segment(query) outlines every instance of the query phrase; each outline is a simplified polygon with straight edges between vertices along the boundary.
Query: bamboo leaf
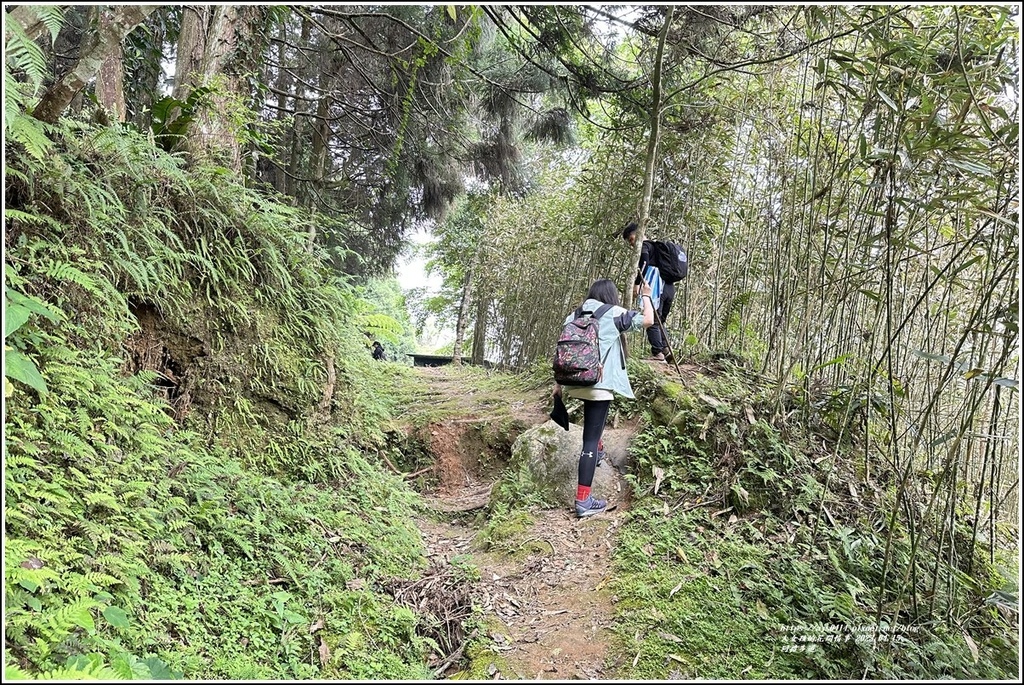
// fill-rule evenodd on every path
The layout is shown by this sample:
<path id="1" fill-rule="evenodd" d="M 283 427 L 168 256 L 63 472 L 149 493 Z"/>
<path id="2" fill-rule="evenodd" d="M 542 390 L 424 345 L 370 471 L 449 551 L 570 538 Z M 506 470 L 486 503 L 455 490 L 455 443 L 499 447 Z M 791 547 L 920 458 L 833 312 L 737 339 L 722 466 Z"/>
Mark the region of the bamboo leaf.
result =
<path id="1" fill-rule="evenodd" d="M 949 363 L 953 360 L 949 355 L 938 355 L 931 353 L 924 352 L 923 350 L 915 350 L 910 351 L 916 356 L 923 359 L 945 363 Z"/>
<path id="2" fill-rule="evenodd" d="M 900 110 L 896 103 L 888 96 L 881 90 L 876 90 L 875 92 L 884 103 L 888 106 L 895 112 L 899 112 Z"/>
<path id="3" fill-rule="evenodd" d="M 846 353 L 829 361 L 819 364 L 812 368 L 811 371 L 812 372 L 825 368 L 832 365 L 839 364 L 843 363 L 851 357 L 851 353 Z"/>
<path id="4" fill-rule="evenodd" d="M 994 177 L 992 170 L 984 164 L 963 160 L 952 159 L 948 161 L 950 165 L 958 168 L 966 172 L 989 178 Z"/>

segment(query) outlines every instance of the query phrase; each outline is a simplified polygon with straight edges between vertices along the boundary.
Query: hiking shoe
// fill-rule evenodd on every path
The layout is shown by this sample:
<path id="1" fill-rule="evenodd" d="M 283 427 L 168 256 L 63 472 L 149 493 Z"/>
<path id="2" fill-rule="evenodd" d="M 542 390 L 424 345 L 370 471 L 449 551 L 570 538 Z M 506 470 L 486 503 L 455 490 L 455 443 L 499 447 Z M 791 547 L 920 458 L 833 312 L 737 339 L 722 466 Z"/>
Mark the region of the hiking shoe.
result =
<path id="1" fill-rule="evenodd" d="M 578 518 L 583 518 L 604 512 L 607 507 L 607 501 L 595 498 L 591 495 L 584 501 L 576 500 L 575 505 L 576 514 Z"/>
<path id="2" fill-rule="evenodd" d="M 648 360 L 655 361 L 666 361 L 666 358 L 663 352 L 659 352 L 651 356 Z"/>
<path id="3" fill-rule="evenodd" d="M 599 466 L 605 457 L 607 453 L 603 450 L 598 450 L 596 458 L 595 466 Z"/>

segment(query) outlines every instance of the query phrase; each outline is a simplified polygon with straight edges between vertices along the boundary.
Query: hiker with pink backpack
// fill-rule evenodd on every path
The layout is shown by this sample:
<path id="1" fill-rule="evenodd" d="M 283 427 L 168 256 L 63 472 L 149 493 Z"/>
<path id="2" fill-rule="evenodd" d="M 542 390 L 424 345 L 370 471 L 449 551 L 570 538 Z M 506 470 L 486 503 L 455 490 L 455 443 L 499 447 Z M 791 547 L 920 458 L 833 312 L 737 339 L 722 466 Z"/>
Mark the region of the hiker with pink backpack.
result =
<path id="1" fill-rule="evenodd" d="M 577 517 L 584 518 L 605 511 L 608 501 L 593 497 L 591 489 L 601 447 L 601 441 L 612 400 L 616 395 L 632 399 L 634 396 L 626 370 L 624 340 L 624 332 L 647 330 L 654 322 L 654 308 L 651 298 L 651 286 L 645 282 L 640 288 L 641 311 L 628 310 L 621 306 L 619 292 L 612 280 L 600 279 L 592 284 L 582 305 L 567 316 L 554 354 L 553 367 L 555 385 L 553 390 L 556 406 L 561 404 L 562 394 L 582 400 L 584 413 L 583 443 L 579 464 L 575 510 Z"/>

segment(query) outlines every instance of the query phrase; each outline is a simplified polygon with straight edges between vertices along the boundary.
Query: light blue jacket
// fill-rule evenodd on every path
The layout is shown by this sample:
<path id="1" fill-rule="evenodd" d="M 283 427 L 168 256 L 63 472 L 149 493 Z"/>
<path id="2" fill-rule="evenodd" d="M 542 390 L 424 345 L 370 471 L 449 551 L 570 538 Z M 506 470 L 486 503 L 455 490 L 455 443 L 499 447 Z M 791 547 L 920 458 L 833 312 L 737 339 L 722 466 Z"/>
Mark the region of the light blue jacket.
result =
<path id="1" fill-rule="evenodd" d="M 623 366 L 624 352 L 621 348 L 620 331 L 636 331 L 643 330 L 643 313 L 613 305 L 599 320 L 599 337 L 600 355 L 604 361 L 602 378 L 591 388 L 608 390 L 618 395 L 631 399 L 635 397 L 632 390 L 627 373 Z M 587 312 L 595 311 L 605 304 L 595 299 L 588 299 L 583 304 L 583 310 Z M 564 325 L 575 319 L 575 309 L 565 318 Z M 563 389 L 570 392 L 573 387 L 567 386 Z"/>

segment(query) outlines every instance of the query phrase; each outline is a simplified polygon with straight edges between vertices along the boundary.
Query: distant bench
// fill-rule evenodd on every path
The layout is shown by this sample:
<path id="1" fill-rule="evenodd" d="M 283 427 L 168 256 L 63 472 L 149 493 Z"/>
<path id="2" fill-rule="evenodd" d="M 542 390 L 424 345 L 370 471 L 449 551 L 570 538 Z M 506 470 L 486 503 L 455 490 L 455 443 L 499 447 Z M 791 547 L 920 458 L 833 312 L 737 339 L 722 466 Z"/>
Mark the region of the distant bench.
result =
<path id="1" fill-rule="evenodd" d="M 406 354 L 413 359 L 413 365 L 420 367 L 437 367 L 452 364 L 452 357 L 449 355 L 437 355 L 415 354 Z M 485 360 L 482 365 L 485 368 L 493 368 L 493 363 Z M 467 365 L 472 364 L 468 358 L 463 358 L 462 363 Z"/>
<path id="2" fill-rule="evenodd" d="M 408 354 L 413 360 L 413 365 L 421 367 L 436 367 L 451 364 L 452 360 L 452 356 L 438 355 Z"/>

